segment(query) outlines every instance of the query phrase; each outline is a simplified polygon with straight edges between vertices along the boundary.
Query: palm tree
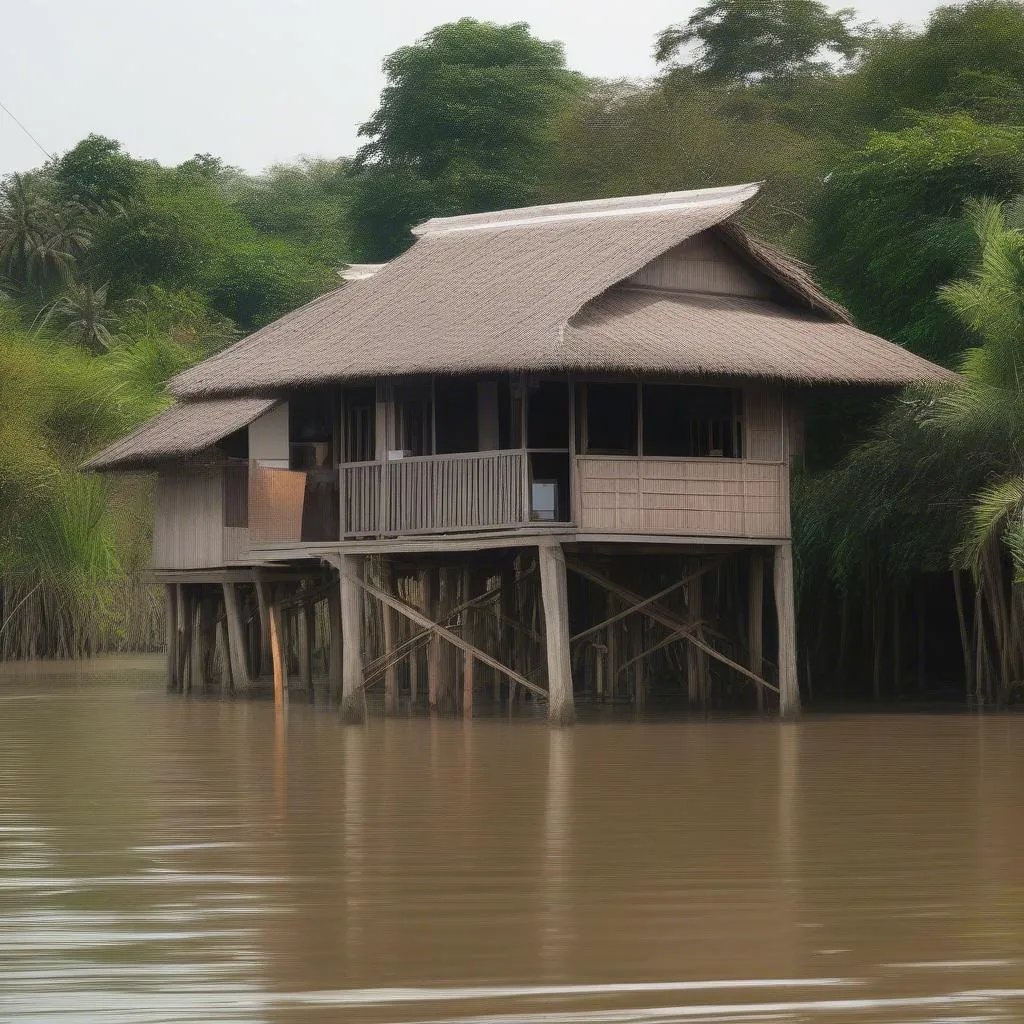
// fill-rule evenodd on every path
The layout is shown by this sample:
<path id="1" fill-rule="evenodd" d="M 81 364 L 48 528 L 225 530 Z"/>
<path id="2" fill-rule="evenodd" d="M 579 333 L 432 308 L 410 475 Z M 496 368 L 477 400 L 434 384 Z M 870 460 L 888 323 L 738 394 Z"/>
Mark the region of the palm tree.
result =
<path id="1" fill-rule="evenodd" d="M 115 338 L 114 330 L 118 322 L 118 317 L 107 305 L 109 283 L 95 288 L 89 281 L 71 284 L 50 306 L 43 320 L 44 325 L 52 320 L 62 326 L 62 334 L 68 340 L 95 353 L 108 351 L 113 345 Z"/>
<path id="2" fill-rule="evenodd" d="M 0 270 L 17 283 L 26 284 L 40 283 L 55 276 L 65 281 L 69 280 L 78 255 L 88 246 L 90 239 L 88 212 L 78 203 L 53 204 L 28 175 L 14 174 L 0 182 Z"/>

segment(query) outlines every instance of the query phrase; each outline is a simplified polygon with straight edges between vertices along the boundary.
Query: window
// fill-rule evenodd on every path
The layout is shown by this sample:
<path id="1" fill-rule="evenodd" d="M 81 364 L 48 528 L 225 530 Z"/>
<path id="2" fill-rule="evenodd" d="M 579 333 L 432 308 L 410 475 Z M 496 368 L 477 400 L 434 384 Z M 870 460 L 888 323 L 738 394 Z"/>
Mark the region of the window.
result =
<path id="1" fill-rule="evenodd" d="M 582 385 L 582 399 L 585 410 L 585 430 L 582 447 L 583 454 L 604 455 L 638 455 L 638 418 L 637 411 L 638 389 L 635 383 L 614 383 L 592 382 Z"/>
<path id="2" fill-rule="evenodd" d="M 643 386 L 643 454 L 652 457 L 714 457 L 737 458 L 742 456 L 741 445 L 740 393 L 736 390 L 722 387 L 702 387 L 650 384 Z"/>
<path id="3" fill-rule="evenodd" d="M 344 443 L 345 461 L 350 463 L 373 461 L 376 457 L 375 423 L 376 417 L 376 393 L 373 387 L 345 389 L 343 396 L 343 404 L 345 420 L 345 438 Z"/>
<path id="4" fill-rule="evenodd" d="M 332 466 L 334 459 L 335 411 L 335 395 L 327 390 L 294 395 L 288 404 L 289 422 L 289 464 L 292 469 L 303 470 Z"/>
<path id="5" fill-rule="evenodd" d="M 474 379 L 438 377 L 435 382 L 436 419 L 435 423 L 436 437 L 436 454 L 446 454 L 471 452 L 479 450 L 478 409 L 478 387 Z"/>

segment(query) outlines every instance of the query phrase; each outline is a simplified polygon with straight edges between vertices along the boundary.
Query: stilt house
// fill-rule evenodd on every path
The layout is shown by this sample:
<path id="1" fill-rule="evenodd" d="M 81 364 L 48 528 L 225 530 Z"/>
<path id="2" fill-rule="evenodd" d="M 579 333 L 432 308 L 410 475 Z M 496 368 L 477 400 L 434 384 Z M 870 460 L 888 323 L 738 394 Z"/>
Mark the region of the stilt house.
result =
<path id="1" fill-rule="evenodd" d="M 438 652 L 452 647 L 464 665 L 453 703 L 470 707 L 486 676 L 497 694 L 530 692 L 547 701 L 554 721 L 571 721 L 575 691 L 641 702 L 647 694 L 643 663 L 674 643 L 682 645 L 690 698 L 707 686 L 707 661 L 791 713 L 798 710 L 790 518 L 790 468 L 803 449 L 802 397 L 813 387 L 852 385 L 887 388 L 948 377 L 946 371 L 853 326 L 847 313 L 818 289 L 805 269 L 749 235 L 734 219 L 758 188 L 746 185 L 512 210 L 431 220 L 415 228 L 416 244 L 390 264 L 350 267 L 341 286 L 172 379 L 176 404 L 107 448 L 88 464 L 98 471 L 156 473 L 153 572 L 168 585 L 171 680 L 204 678 L 217 621 L 235 685 L 275 661 L 278 684 L 288 665 L 292 630 L 275 624 L 282 609 L 305 609 L 325 593 L 335 639 L 327 663 L 348 718 L 360 717 L 365 687 L 383 677 L 389 711 L 408 698 L 440 701 L 449 684 Z M 729 557 L 742 563 L 736 576 L 748 599 L 734 602 L 743 637 L 724 645 L 708 615 L 707 567 Z M 527 572 L 540 581 L 535 622 L 506 590 Z M 608 603 L 577 608 L 565 574 L 606 592 Z M 763 566 L 773 563 L 775 615 L 762 613 Z M 645 587 L 638 568 L 652 552 L 658 569 Z M 767 621 L 775 667 L 769 674 L 761 633 Z M 298 669 L 309 682 L 310 626 Z M 536 658 L 523 654 L 524 635 L 542 645 Z M 630 619 L 640 624 L 633 637 L 613 630 Z M 467 582 L 444 582 L 454 564 Z"/>

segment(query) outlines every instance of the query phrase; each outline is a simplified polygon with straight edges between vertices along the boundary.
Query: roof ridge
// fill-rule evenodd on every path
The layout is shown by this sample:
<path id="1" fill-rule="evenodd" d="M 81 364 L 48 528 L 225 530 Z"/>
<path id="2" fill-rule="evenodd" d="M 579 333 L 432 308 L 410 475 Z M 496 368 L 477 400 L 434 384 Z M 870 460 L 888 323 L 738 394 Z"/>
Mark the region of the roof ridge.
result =
<path id="1" fill-rule="evenodd" d="M 524 226 L 537 223 L 661 213 L 737 202 L 744 203 L 755 196 L 763 183 L 755 182 L 729 186 L 543 205 L 432 219 L 412 228 L 412 233 L 419 237 L 463 231 Z"/>

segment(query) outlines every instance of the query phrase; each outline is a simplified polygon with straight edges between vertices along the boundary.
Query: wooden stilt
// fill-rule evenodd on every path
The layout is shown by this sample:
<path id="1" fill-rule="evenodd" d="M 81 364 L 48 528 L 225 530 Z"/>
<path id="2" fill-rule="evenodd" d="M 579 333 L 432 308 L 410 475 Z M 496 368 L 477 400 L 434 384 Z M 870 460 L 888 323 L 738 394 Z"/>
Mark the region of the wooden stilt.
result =
<path id="1" fill-rule="evenodd" d="M 341 721 L 348 724 L 359 724 L 365 720 L 365 696 L 363 690 L 363 664 L 362 659 L 363 637 L 362 591 L 359 583 L 363 579 L 364 559 L 359 555 L 340 555 L 340 616 L 343 639 Z"/>
<path id="2" fill-rule="evenodd" d="M 187 617 L 188 613 L 188 590 L 186 584 L 178 583 L 176 587 L 176 605 L 177 609 L 176 618 L 177 627 L 176 650 L 176 688 L 178 692 L 184 693 L 187 679 L 188 633 Z"/>
<path id="3" fill-rule="evenodd" d="M 175 584 L 165 584 L 165 623 L 167 652 L 166 656 L 167 688 L 170 692 L 177 688 L 178 674 L 178 666 L 177 655 L 178 651 L 177 600 Z"/>
<path id="4" fill-rule="evenodd" d="M 779 642 L 779 668 L 780 714 L 784 719 L 800 714 L 800 696 L 797 669 L 795 605 L 792 544 L 788 542 L 776 546 L 774 556 L 774 588 L 778 622 Z"/>
<path id="5" fill-rule="evenodd" d="M 475 609 L 467 603 L 471 601 L 472 581 L 470 568 L 467 564 L 463 568 L 461 576 L 461 603 L 465 606 L 462 611 L 462 636 L 471 646 L 477 646 L 477 638 L 475 634 Z M 474 674 L 475 659 L 471 651 L 464 651 L 463 656 L 462 712 L 465 717 L 472 717 Z"/>
<path id="6" fill-rule="evenodd" d="M 280 604 L 270 603 L 268 616 L 270 625 L 269 629 L 273 675 L 274 700 L 276 706 L 282 707 L 286 699 L 287 689 L 287 665 L 285 641 Z"/>
<path id="7" fill-rule="evenodd" d="M 644 623 L 642 618 L 637 617 L 633 623 L 630 633 L 632 656 L 634 660 L 634 703 L 637 708 L 646 707 L 648 695 L 648 675 L 646 671 L 646 661 L 644 653 Z"/>
<path id="8" fill-rule="evenodd" d="M 330 636 L 330 642 L 328 676 L 328 702 L 340 700 L 342 684 L 344 640 L 342 630 L 341 621 L 340 584 L 335 584 L 328 593 L 328 613 Z"/>
<path id="9" fill-rule="evenodd" d="M 574 698 L 569 651 L 569 622 L 565 559 L 561 546 L 556 542 L 545 542 L 538 546 L 539 563 L 545 627 L 545 640 L 548 674 L 548 717 L 552 724 L 562 726 L 574 724 L 575 718 Z"/>
<path id="10" fill-rule="evenodd" d="M 755 551 L 750 554 L 748 581 L 748 666 L 755 675 L 759 676 L 763 675 L 763 609 L 764 587 L 764 560 L 761 551 Z M 760 713 L 764 708 L 764 698 L 763 687 L 756 687 L 757 707 Z"/>
<path id="11" fill-rule="evenodd" d="M 179 621 L 181 636 L 181 650 L 180 661 L 182 668 L 182 681 L 180 686 L 181 692 L 191 692 L 195 679 L 193 657 L 194 631 L 194 608 L 195 604 L 193 588 L 189 585 L 180 585 L 179 592 L 180 605 L 179 610 Z"/>
<path id="12" fill-rule="evenodd" d="M 256 677 L 266 674 L 271 668 L 272 659 L 271 650 L 270 622 L 268 588 L 264 581 L 260 578 L 258 572 L 254 571 L 255 581 L 255 589 L 259 614 L 260 635 L 259 664 L 253 666 L 253 672 Z"/>
<path id="13" fill-rule="evenodd" d="M 428 642 L 426 654 L 428 701 L 430 707 L 435 708 L 439 702 L 442 668 L 440 638 L 434 633 Z M 436 622 L 438 617 L 439 585 L 439 572 L 435 567 L 421 572 L 421 594 L 424 614 L 431 622 Z"/>
<path id="14" fill-rule="evenodd" d="M 694 645 L 690 645 L 687 650 L 688 697 L 691 705 L 700 704 L 703 708 L 707 709 L 709 693 L 707 657 L 703 651 Z M 696 576 L 687 589 L 687 600 L 689 616 L 693 622 L 700 623 L 703 618 L 703 576 Z M 698 624 L 697 633 L 701 632 Z"/>
<path id="15" fill-rule="evenodd" d="M 225 608 L 228 648 L 233 686 L 245 689 L 249 687 L 250 680 L 246 658 L 246 643 L 242 625 L 240 605 L 238 598 L 237 584 L 223 581 L 222 586 Z"/>
<path id="16" fill-rule="evenodd" d="M 315 697 L 313 683 L 313 650 L 315 641 L 314 632 L 315 624 L 312 605 L 308 602 L 302 602 L 297 609 L 297 643 L 300 679 L 306 691 L 310 703 L 314 703 Z"/>
<path id="17" fill-rule="evenodd" d="M 395 643 L 395 613 L 388 606 L 381 606 L 384 656 L 388 661 L 384 678 L 385 702 L 385 715 L 396 715 L 398 710 L 398 690 L 397 661 L 393 658 Z M 382 575 L 382 588 L 391 594 L 395 592 L 396 581 L 394 570 L 390 562 L 386 560 Z"/>
<path id="18" fill-rule="evenodd" d="M 216 627 L 217 641 L 217 646 L 220 652 L 221 676 L 221 696 L 234 693 L 234 683 L 226 614 L 225 608 L 225 616 L 218 619 Z"/>

